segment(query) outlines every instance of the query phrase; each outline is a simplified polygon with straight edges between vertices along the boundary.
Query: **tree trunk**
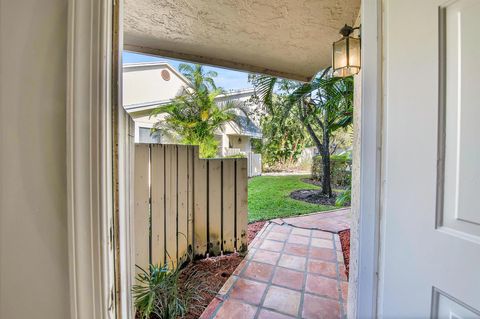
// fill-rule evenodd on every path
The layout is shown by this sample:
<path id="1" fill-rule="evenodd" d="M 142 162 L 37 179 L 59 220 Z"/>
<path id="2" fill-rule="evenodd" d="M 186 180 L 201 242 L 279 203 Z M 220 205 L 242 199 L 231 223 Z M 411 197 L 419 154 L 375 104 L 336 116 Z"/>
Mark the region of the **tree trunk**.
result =
<path id="1" fill-rule="evenodd" d="M 307 129 L 307 131 L 315 144 L 319 153 L 323 152 L 322 151 L 322 144 L 318 137 L 316 135 L 313 129 L 309 124 L 305 124 Z"/>
<path id="2" fill-rule="evenodd" d="M 329 146 L 329 133 L 326 128 L 323 132 L 323 143 L 322 147 L 320 151 L 322 158 L 323 177 L 322 182 L 322 194 L 326 195 L 329 197 L 333 196 L 331 185 L 330 155 Z"/>
<path id="3" fill-rule="evenodd" d="M 319 125 L 322 129 L 323 133 L 323 142 L 319 139 L 312 127 L 312 126 L 305 121 L 305 117 L 303 114 L 303 103 L 300 103 L 299 108 L 300 114 L 300 118 L 305 125 L 308 132 L 315 144 L 322 158 L 322 169 L 323 173 L 322 186 L 322 194 L 323 194 L 331 198 L 333 194 L 331 186 L 330 157 L 329 146 L 330 141 L 329 130 L 325 123 L 322 124 L 319 120 Z"/>

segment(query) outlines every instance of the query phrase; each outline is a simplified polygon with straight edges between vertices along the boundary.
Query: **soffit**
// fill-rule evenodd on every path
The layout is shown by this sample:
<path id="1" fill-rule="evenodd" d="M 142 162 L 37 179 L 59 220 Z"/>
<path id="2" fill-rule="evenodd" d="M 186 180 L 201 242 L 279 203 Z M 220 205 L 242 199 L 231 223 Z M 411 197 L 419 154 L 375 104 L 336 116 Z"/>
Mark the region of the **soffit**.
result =
<path id="1" fill-rule="evenodd" d="M 340 38 L 339 30 L 346 23 L 352 25 L 358 17 L 361 0 L 179 0 L 124 0 L 124 41 L 126 50 L 181 59 L 242 70 L 267 74 L 304 81 L 308 81 L 320 70 L 331 65 L 331 44 Z"/>

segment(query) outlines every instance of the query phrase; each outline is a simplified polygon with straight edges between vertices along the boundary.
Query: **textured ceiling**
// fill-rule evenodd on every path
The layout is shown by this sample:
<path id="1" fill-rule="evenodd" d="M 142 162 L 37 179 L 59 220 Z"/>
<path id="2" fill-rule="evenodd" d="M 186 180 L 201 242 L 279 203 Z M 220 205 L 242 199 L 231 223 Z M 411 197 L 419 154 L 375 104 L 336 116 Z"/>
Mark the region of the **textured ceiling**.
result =
<path id="1" fill-rule="evenodd" d="M 346 23 L 352 25 L 359 15 L 360 0 L 124 0 L 124 41 L 126 50 L 148 53 L 266 74 L 307 81 L 321 69 L 331 65 L 331 43 L 340 38 L 339 29 Z"/>

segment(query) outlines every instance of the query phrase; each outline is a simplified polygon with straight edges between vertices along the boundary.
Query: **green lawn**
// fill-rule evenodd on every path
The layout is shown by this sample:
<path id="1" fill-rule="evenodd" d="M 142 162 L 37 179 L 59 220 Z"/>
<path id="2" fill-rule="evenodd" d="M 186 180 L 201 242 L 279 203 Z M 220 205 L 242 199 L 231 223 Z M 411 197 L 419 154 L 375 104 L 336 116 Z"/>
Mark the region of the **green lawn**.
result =
<path id="1" fill-rule="evenodd" d="M 302 189 L 319 189 L 319 187 L 300 181 L 309 176 L 260 176 L 249 179 L 248 188 L 248 192 L 249 222 L 261 220 L 267 220 L 281 217 L 285 217 L 335 209 L 335 206 L 329 206 L 317 205 L 291 199 L 289 195 L 292 191 Z"/>

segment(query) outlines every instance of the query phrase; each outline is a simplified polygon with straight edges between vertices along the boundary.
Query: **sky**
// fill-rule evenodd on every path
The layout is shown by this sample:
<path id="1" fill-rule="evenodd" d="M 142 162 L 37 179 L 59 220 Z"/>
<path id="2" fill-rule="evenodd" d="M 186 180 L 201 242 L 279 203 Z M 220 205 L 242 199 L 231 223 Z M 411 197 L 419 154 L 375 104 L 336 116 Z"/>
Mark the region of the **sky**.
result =
<path id="1" fill-rule="evenodd" d="M 216 87 L 221 87 L 226 90 L 230 90 L 250 88 L 253 86 L 248 82 L 248 73 L 236 71 L 233 70 L 215 67 L 206 67 L 207 70 L 211 70 L 215 71 L 219 74 L 215 79 Z M 160 57 L 152 56 L 129 52 L 123 52 L 123 63 L 155 62 L 167 62 L 171 65 L 178 70 L 179 63 L 185 63 L 183 61 Z"/>

